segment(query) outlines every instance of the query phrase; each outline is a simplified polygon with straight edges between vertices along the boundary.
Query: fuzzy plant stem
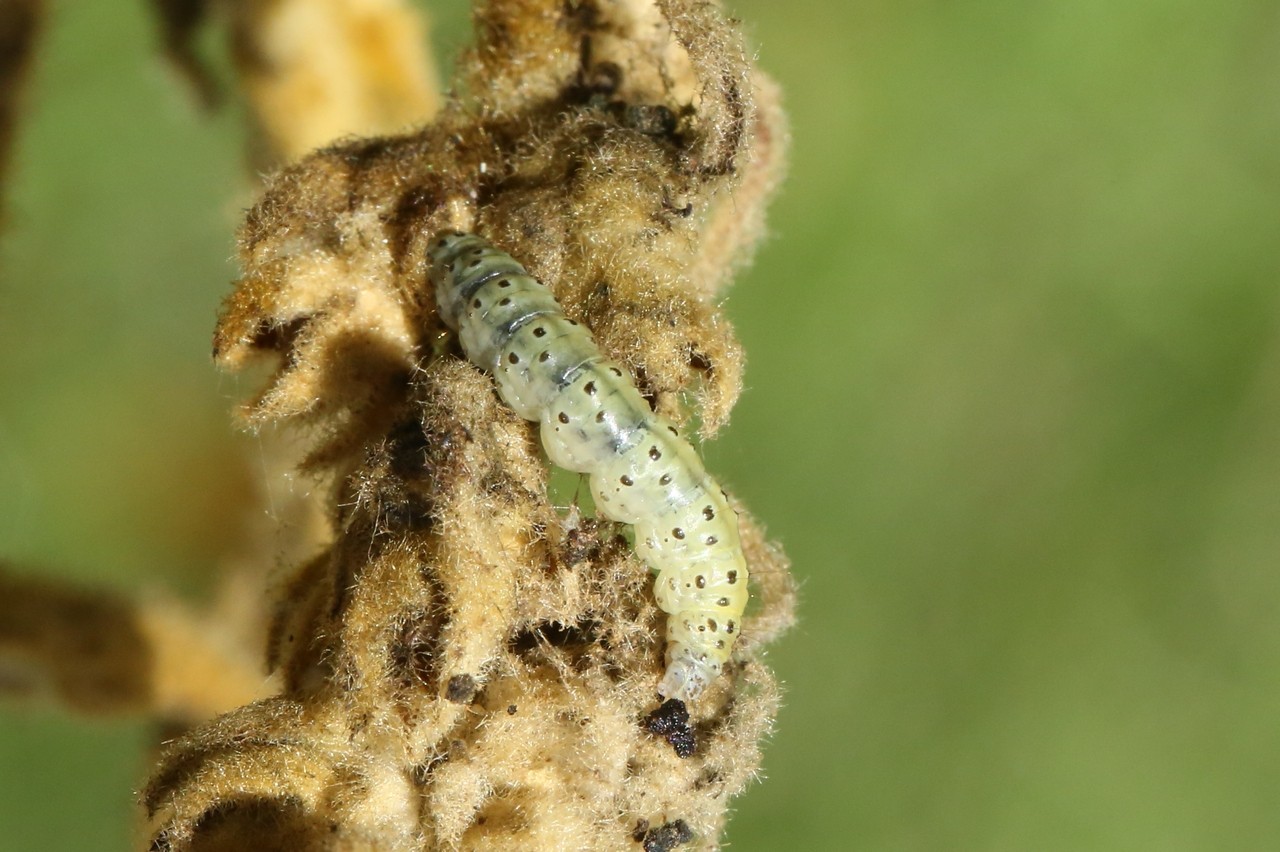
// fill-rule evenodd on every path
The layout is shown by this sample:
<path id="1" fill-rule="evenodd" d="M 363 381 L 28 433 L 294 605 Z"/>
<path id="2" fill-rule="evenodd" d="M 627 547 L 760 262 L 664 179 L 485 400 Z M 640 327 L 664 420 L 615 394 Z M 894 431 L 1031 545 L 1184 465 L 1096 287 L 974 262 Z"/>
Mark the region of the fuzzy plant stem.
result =
<path id="1" fill-rule="evenodd" d="M 691 0 L 488 0 L 475 10 L 476 41 L 461 58 L 451 92 L 430 123 L 405 134 L 346 139 L 296 160 L 271 178 L 238 234 L 242 276 L 224 304 L 213 343 L 216 361 L 228 370 L 266 361 L 270 378 L 242 411 L 246 424 L 298 435 L 302 472 L 314 479 L 329 532 L 321 552 L 295 566 L 276 590 L 267 657 L 279 691 L 195 727 L 165 749 L 144 794 L 147 846 L 154 851 L 227 848 L 561 850 L 717 848 L 729 802 L 760 770 L 760 746 L 778 711 L 779 687 L 762 660 L 763 648 L 790 624 L 794 595 L 786 560 L 739 501 L 728 495 L 755 601 L 719 674 L 686 702 L 659 704 L 666 632 L 649 571 L 617 524 L 582 499 L 556 499 L 535 428 L 498 398 L 493 378 L 467 362 L 429 283 L 431 242 L 452 231 L 474 232 L 511 255 L 548 287 L 567 318 L 590 329 L 603 355 L 626 368 L 651 415 L 711 437 L 724 425 L 741 388 L 743 354 L 718 300 L 763 233 L 763 209 L 780 175 L 787 132 L 774 87 L 755 69 L 737 31 L 715 4 Z M 244 41 L 281 46 L 274 12 L 307 4 L 280 0 L 244 24 Z M 298 156 L 287 131 L 263 123 L 263 132 L 285 162 Z M 275 117 L 287 116 L 299 95 L 281 87 Z M 245 73 L 246 88 L 264 91 L 270 80 Z M 426 96 L 413 109 L 435 111 Z"/>

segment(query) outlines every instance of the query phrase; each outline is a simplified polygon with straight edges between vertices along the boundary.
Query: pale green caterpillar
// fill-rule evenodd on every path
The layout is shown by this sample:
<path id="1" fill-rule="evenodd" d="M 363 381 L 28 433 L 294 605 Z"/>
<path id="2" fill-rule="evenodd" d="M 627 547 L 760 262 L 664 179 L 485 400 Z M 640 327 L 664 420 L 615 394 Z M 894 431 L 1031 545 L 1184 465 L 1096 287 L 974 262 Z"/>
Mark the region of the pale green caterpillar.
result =
<path id="1" fill-rule="evenodd" d="M 666 699 L 692 700 L 719 674 L 738 635 L 748 596 L 748 574 L 739 541 L 738 518 L 719 485 L 706 471 L 698 455 L 671 422 L 653 412 L 623 368 L 605 359 L 586 329 L 566 316 L 551 292 L 506 253 L 475 235 L 451 234 L 434 241 L 430 255 L 438 309 L 445 322 L 458 331 L 462 347 L 473 363 L 494 375 L 501 399 L 523 418 L 540 422 L 542 442 L 553 464 L 588 475 L 597 509 L 609 518 L 635 526 L 636 552 L 657 574 L 654 592 L 660 608 L 668 614 L 666 672 L 657 690 Z"/>

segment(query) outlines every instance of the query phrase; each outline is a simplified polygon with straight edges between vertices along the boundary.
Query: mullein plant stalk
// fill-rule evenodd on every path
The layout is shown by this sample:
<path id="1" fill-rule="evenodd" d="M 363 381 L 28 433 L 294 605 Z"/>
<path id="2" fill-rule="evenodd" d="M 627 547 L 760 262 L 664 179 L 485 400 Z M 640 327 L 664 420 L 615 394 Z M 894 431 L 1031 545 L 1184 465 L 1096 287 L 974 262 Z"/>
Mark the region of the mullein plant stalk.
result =
<path id="1" fill-rule="evenodd" d="M 402 72 L 355 61 L 349 74 L 374 80 L 352 103 L 397 90 L 386 81 L 412 77 L 406 110 L 361 110 L 344 132 L 384 133 L 414 114 L 431 122 L 403 135 L 361 135 L 296 158 L 346 119 L 281 119 L 307 110 L 303 85 L 273 101 L 262 92 L 289 89 L 291 70 L 237 60 L 267 151 L 285 166 L 270 178 L 238 234 L 242 276 L 223 305 L 214 340 L 214 359 L 229 371 L 266 363 L 267 381 L 240 413 L 246 425 L 270 435 L 277 466 L 294 465 L 318 485 L 282 511 L 296 532 L 289 575 L 270 583 L 269 606 L 241 608 L 229 617 L 262 625 L 272 679 L 255 691 L 208 625 L 234 606 L 169 618 L 192 666 L 225 671 L 225 687 L 214 699 L 182 706 L 187 731 L 164 748 L 142 796 L 148 849 L 662 850 L 718 847 L 730 801 L 760 772 L 760 747 L 779 709 L 779 686 L 761 659 L 764 648 L 791 624 L 795 591 L 785 558 L 736 499 L 753 600 L 724 673 L 688 705 L 657 710 L 666 616 L 655 606 L 651 577 L 620 526 L 578 503 L 557 506 L 536 428 L 499 401 L 492 378 L 467 362 L 438 312 L 428 277 L 431 240 L 451 231 L 477 232 L 501 247 L 552 288 L 567 315 L 591 329 L 603 353 L 629 370 L 654 411 L 709 438 L 724 425 L 741 388 L 743 354 L 717 299 L 763 235 L 764 208 L 781 175 L 787 131 L 775 87 L 751 63 L 736 28 L 715 4 L 688 0 L 491 0 L 475 9 L 476 42 L 461 57 L 448 96 L 411 98 L 429 79 L 410 52 L 397 52 Z M 120 647 L 174 662 L 135 677 L 133 710 L 160 714 L 155 683 L 186 677 L 153 604 L 101 600 L 104 632 L 127 624 Z M 302 0 L 229 4 L 239 45 L 260 43 L 254 57 L 294 43 L 260 21 Z M 276 550 L 238 559 L 241 598 Z M 343 0 L 362 14 L 408 14 L 391 0 Z M 40 647 L 33 627 L 26 646 L 33 669 L 62 665 Z M 32 599 L 69 598 L 25 582 Z M 168 48 L 183 56 L 181 29 Z M 340 0 L 310 0 L 332 11 Z"/>

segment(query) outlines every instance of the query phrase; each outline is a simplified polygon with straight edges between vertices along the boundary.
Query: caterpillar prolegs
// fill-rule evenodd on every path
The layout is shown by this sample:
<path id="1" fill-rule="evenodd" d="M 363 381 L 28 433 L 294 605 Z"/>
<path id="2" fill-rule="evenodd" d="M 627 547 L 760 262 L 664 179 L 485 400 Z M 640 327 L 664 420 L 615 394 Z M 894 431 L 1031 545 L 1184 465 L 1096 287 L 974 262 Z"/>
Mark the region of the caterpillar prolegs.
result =
<path id="1" fill-rule="evenodd" d="M 468 359 L 494 376 L 501 399 L 523 418 L 541 422 L 541 440 L 553 464 L 588 475 L 597 509 L 611 519 L 635 525 L 636 552 L 657 574 L 654 591 L 659 607 L 668 614 L 666 670 L 658 690 L 664 698 L 686 701 L 697 696 L 720 672 L 737 637 L 748 596 L 748 574 L 739 541 L 738 519 L 721 488 L 708 474 L 697 454 L 672 423 L 653 412 L 623 368 L 605 359 L 586 328 L 567 317 L 551 292 L 509 255 L 476 235 L 450 234 L 433 242 L 430 257 L 438 309 L 445 322 L 457 331 Z"/>

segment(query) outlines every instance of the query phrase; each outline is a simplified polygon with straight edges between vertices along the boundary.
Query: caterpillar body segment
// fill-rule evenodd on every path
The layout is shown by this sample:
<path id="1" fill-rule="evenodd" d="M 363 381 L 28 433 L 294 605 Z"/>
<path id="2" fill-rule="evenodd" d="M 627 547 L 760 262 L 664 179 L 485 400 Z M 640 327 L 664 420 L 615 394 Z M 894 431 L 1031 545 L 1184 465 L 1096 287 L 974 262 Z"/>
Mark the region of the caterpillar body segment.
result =
<path id="1" fill-rule="evenodd" d="M 509 255 L 476 235 L 450 234 L 433 242 L 430 258 L 439 314 L 455 330 L 470 361 L 494 375 L 501 399 L 523 418 L 539 422 L 542 442 L 553 464 L 588 475 L 597 509 L 612 520 L 635 525 L 637 554 L 657 573 L 654 596 L 668 618 L 665 674 L 658 690 L 664 698 L 686 701 L 696 697 L 719 673 L 736 640 L 747 601 L 747 571 L 739 541 L 737 515 L 693 448 L 670 421 L 654 413 L 623 369 L 603 356 L 588 330 L 566 316 L 550 291 Z"/>

